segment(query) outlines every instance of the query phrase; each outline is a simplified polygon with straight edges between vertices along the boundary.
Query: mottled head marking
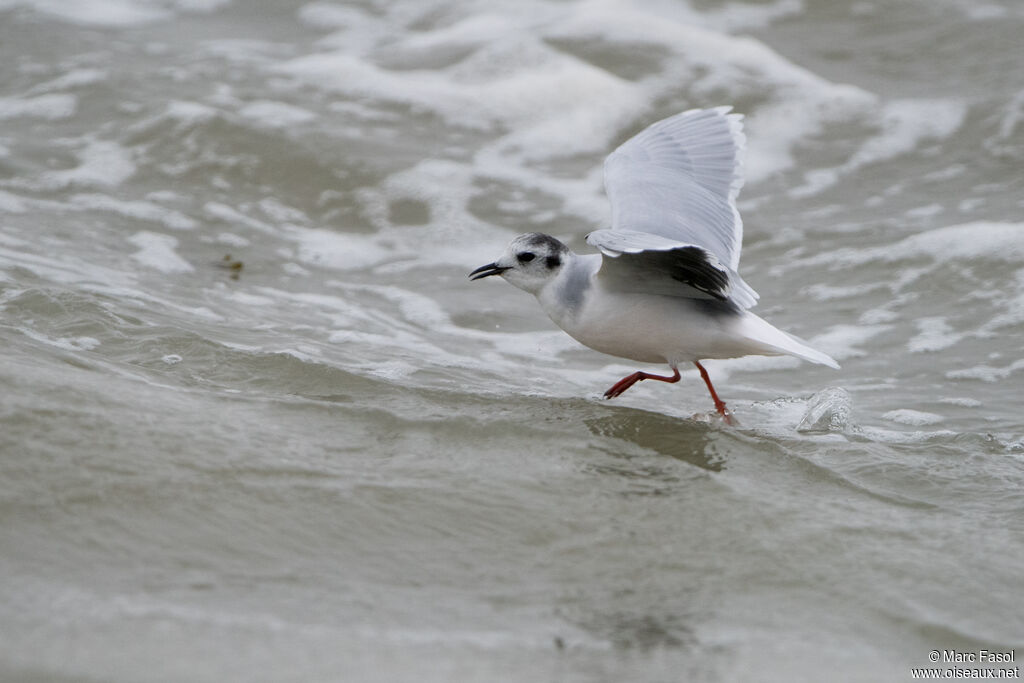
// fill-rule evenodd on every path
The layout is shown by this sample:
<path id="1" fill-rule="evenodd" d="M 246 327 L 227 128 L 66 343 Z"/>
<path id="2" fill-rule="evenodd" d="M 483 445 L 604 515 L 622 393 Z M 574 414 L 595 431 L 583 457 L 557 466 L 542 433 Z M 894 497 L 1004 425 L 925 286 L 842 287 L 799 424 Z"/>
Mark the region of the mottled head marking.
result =
<path id="1" fill-rule="evenodd" d="M 535 294 L 556 277 L 564 264 L 571 256 L 570 250 L 561 242 L 552 236 L 541 233 L 527 233 L 517 237 L 510 243 L 502 257 L 493 263 L 476 270 L 471 275 L 477 279 L 491 275 L 499 275 L 515 286 Z"/>
<path id="2" fill-rule="evenodd" d="M 526 245 L 545 251 L 546 254 L 561 254 L 569 249 L 557 239 L 549 235 L 542 233 L 527 233 L 516 240 L 523 240 Z"/>

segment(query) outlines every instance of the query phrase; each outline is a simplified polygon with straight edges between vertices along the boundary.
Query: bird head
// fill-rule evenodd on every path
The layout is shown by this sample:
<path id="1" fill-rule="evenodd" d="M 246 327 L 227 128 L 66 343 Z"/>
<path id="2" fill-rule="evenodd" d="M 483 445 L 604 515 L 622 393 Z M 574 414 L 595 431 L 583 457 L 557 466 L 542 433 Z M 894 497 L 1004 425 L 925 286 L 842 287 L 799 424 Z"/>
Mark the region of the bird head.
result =
<path id="1" fill-rule="evenodd" d="M 470 275 L 471 280 L 475 280 L 493 275 L 500 275 L 507 281 L 523 290 L 536 295 L 548 282 L 556 276 L 571 253 L 565 245 L 554 237 L 541 233 L 528 233 L 516 237 L 508 246 L 504 254 L 497 260 L 474 270 Z"/>

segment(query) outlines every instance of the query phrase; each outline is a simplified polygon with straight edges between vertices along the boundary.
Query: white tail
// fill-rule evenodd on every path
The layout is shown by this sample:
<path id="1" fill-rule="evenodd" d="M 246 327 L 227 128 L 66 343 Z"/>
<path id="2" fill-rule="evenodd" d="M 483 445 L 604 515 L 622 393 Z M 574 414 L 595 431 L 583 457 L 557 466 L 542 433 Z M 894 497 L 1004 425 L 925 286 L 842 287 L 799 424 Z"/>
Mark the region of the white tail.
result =
<path id="1" fill-rule="evenodd" d="M 776 328 L 753 313 L 745 312 L 738 324 L 737 331 L 754 344 L 763 349 L 763 353 L 771 355 L 790 355 L 811 362 L 828 366 L 835 369 L 839 369 L 839 364 L 832 358 L 826 354 L 811 347 L 805 342 Z"/>

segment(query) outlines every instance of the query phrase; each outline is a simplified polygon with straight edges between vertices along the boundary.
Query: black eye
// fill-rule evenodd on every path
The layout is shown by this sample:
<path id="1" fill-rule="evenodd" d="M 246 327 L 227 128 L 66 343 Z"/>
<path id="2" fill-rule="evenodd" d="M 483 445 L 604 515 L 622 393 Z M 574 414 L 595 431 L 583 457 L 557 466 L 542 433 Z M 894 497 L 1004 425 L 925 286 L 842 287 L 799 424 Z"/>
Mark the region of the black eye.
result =
<path id="1" fill-rule="evenodd" d="M 520 263 L 527 263 L 531 261 L 535 258 L 535 254 L 531 252 L 522 252 L 517 255 L 517 258 Z"/>

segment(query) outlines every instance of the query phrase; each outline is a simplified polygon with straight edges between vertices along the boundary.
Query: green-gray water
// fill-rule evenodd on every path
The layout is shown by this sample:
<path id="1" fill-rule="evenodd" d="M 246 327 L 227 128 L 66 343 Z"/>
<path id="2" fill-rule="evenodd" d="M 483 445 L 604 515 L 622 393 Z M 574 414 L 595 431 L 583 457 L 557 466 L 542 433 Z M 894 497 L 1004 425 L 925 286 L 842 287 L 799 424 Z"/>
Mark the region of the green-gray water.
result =
<path id="1" fill-rule="evenodd" d="M 1024 10 L 1014 0 L 714 1 L 291 2 L 207 0 L 0 0 L 0 571 L 0 679 L 15 681 L 904 681 L 936 651 L 1007 651 L 1024 643 L 1024 361 L 1020 352 L 1024 321 Z M 612 402 L 600 394 L 637 365 L 585 350 L 552 326 L 531 297 L 499 281 L 468 282 L 518 232 L 548 231 L 583 252 L 583 234 L 608 222 L 599 169 L 608 151 L 647 124 L 686 108 L 731 104 L 747 116 L 747 184 L 740 199 L 746 230 L 741 273 L 763 298 L 756 312 L 840 360 L 840 372 L 779 357 L 706 363 L 741 426 L 721 426 L 695 370 L 674 386 L 646 382 Z"/>

